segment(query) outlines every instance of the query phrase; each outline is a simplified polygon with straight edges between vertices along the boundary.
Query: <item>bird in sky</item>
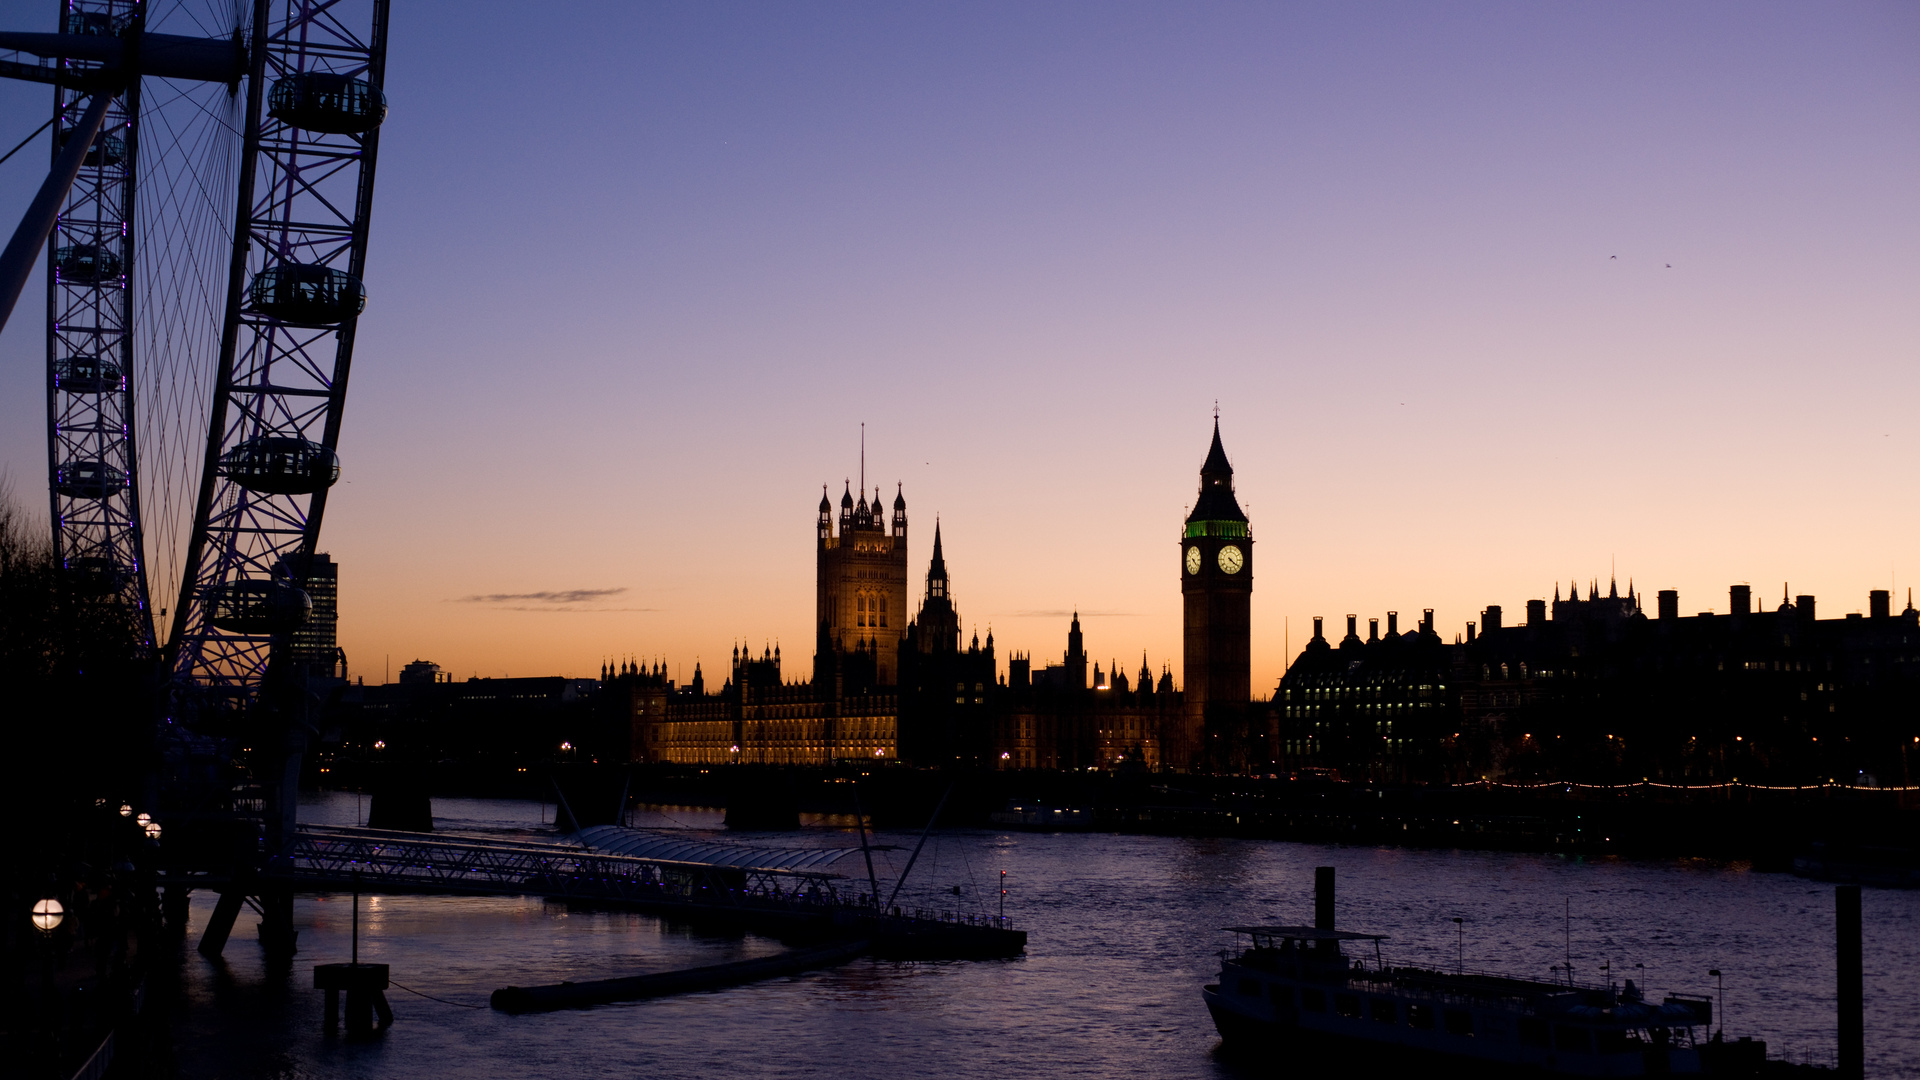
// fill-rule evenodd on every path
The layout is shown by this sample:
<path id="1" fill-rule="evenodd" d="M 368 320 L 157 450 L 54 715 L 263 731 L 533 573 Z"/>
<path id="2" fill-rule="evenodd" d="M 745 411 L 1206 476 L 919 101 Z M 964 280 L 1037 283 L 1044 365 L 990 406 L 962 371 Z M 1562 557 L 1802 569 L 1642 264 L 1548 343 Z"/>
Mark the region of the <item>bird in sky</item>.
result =
<path id="1" fill-rule="evenodd" d="M 1609 259 L 1617 260 L 1617 255 L 1612 255 Z"/>

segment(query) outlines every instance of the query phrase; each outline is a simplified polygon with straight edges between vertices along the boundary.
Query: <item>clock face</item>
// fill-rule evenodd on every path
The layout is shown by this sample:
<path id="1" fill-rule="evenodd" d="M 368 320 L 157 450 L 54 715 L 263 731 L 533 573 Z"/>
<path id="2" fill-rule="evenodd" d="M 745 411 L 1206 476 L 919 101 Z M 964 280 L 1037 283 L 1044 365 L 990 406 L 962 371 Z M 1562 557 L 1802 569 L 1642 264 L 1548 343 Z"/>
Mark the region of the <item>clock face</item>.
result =
<path id="1" fill-rule="evenodd" d="M 1203 560 L 1202 554 L 1198 546 L 1192 546 L 1187 549 L 1185 556 L 1185 566 L 1188 574 L 1198 574 L 1201 568 Z"/>
<path id="2" fill-rule="evenodd" d="M 1240 549 L 1233 545 L 1227 545 L 1221 549 L 1218 555 L 1218 564 L 1221 570 L 1228 574 L 1234 574 L 1240 571 L 1244 564 L 1244 556 Z"/>

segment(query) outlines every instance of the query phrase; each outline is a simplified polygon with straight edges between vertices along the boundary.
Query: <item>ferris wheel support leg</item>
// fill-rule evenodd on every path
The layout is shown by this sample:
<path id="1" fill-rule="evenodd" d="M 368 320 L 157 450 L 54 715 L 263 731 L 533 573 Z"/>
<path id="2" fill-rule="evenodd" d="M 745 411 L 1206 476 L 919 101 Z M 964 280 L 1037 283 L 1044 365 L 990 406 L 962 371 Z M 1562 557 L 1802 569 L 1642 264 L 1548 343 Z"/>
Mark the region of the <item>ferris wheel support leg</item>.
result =
<path id="1" fill-rule="evenodd" d="M 6 324 L 70 190 L 116 93 L 104 90 L 94 95 L 78 126 L 69 134 L 67 143 L 0 257 L 0 330 Z"/>

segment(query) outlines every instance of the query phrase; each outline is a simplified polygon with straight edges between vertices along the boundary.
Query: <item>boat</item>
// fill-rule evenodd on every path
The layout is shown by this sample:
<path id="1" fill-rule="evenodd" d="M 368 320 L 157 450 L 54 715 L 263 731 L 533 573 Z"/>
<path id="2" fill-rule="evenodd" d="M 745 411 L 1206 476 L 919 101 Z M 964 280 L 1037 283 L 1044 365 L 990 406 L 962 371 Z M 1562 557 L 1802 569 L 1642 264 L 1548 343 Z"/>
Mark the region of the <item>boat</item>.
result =
<path id="1" fill-rule="evenodd" d="M 1203 987 L 1203 999 L 1229 1053 L 1242 1052 L 1285 1064 L 1287 1073 L 1367 1074 L 1403 1067 L 1409 1075 L 1622 1077 L 1689 1074 L 1758 1075 L 1784 1063 L 1767 1061 L 1764 1041 L 1708 1039 L 1714 1009 L 1710 997 L 1674 994 L 1653 1002 L 1628 978 L 1623 986 L 1579 984 L 1568 978 L 1540 980 L 1459 969 L 1447 971 L 1389 965 L 1381 956 L 1383 936 L 1332 928 L 1332 873 L 1322 868 L 1315 926 L 1231 926 L 1238 947 L 1223 954 L 1218 981 Z"/>
<path id="2" fill-rule="evenodd" d="M 1043 803 L 1028 803 L 1010 800 L 1003 809 L 989 814 L 990 821 L 995 824 L 1035 831 L 1083 831 L 1091 829 L 1097 823 L 1093 809 L 1068 806 L 1049 806 Z"/>

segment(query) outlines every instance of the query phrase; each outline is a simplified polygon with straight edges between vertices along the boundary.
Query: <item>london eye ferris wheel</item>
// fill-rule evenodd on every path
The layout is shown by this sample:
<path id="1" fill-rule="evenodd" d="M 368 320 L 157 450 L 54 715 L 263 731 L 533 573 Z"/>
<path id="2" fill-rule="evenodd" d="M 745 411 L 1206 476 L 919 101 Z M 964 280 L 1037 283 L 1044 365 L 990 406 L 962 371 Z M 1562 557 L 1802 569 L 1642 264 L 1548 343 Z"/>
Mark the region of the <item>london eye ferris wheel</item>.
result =
<path id="1" fill-rule="evenodd" d="M 59 0 L 54 32 L 0 31 L 0 75 L 52 84 L 52 171 L 0 260 L 0 320 L 10 319 L 31 267 L 45 259 L 48 485 L 55 557 L 77 587 L 134 611 L 145 645 L 170 673 L 176 719 L 213 727 L 247 709 L 310 611 L 303 589 L 331 489 L 341 473 L 337 448 L 360 311 L 379 130 L 383 119 L 387 0 Z"/>

